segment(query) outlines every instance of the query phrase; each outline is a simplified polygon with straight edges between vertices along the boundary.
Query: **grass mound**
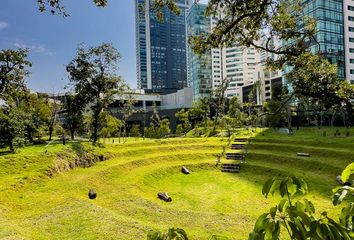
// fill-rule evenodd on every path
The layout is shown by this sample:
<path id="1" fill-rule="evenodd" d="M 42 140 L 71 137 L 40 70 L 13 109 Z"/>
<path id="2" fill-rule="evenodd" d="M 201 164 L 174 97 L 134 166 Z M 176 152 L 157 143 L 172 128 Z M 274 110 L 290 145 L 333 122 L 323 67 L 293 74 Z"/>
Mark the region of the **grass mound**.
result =
<path id="1" fill-rule="evenodd" d="M 242 165 L 239 174 L 223 173 L 215 165 L 217 155 L 228 142 L 219 138 L 182 138 L 158 140 L 131 140 L 124 144 L 108 143 L 100 147 L 93 147 L 88 143 L 82 143 L 82 147 L 70 143 L 65 146 L 55 144 L 48 147 L 36 146 L 23 148 L 17 154 L 0 154 L 0 217 L 1 221 L 0 239 L 144 239 L 149 229 L 166 229 L 173 226 L 184 228 L 192 239 L 208 239 L 213 233 L 228 236 L 232 239 L 246 239 L 259 215 L 278 201 L 278 197 L 266 199 L 261 195 L 261 186 L 269 177 L 276 176 L 295 175 L 304 178 L 308 183 L 310 191 L 308 198 L 314 202 L 319 210 L 335 214 L 339 212 L 330 203 L 331 189 L 337 185 L 335 178 L 347 164 L 354 162 L 353 137 L 343 138 L 336 138 L 329 136 L 323 137 L 321 131 L 314 129 L 304 129 L 291 136 L 283 135 L 270 131 L 266 132 L 264 136 L 258 135 L 249 146 L 247 164 Z M 98 162 L 87 168 L 70 168 L 70 163 L 87 152 L 96 156 L 103 154 L 110 157 L 107 161 Z M 174 200 L 168 204 L 156 198 L 159 191 L 166 191 Z M 89 188 L 94 188 L 98 194 L 97 199 L 93 200 L 88 199 L 87 195 Z M 59 169 L 53 177 L 48 177 L 48 169 L 53 169 L 59 161 Z M 307 152 L 312 155 L 308 158 L 297 157 L 296 152 Z M 181 166 L 186 166 L 192 174 L 186 175 L 181 173 Z M 60 169 L 60 166 L 69 166 L 69 168 Z"/>

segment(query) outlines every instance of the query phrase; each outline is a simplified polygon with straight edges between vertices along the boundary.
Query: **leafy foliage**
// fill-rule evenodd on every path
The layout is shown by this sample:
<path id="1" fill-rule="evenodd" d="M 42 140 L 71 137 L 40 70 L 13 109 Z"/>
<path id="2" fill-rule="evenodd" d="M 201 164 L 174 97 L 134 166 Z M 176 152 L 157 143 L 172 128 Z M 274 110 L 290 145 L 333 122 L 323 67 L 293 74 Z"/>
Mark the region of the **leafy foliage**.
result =
<path id="1" fill-rule="evenodd" d="M 288 177 L 280 180 L 274 179 L 270 179 L 263 185 L 262 193 L 266 198 L 270 194 L 279 193 L 283 198 L 277 206 L 271 208 L 269 212 L 262 214 L 258 219 L 255 225 L 253 232 L 250 233 L 249 238 L 251 240 L 268 239 L 279 239 L 283 227 L 291 239 L 296 239 L 300 240 L 307 239 L 331 239 L 335 240 L 340 239 L 351 239 L 351 234 L 348 228 L 332 219 L 328 216 L 326 212 L 321 213 L 320 218 L 315 217 L 315 208 L 312 202 L 306 199 L 299 200 L 294 202 L 292 198 L 296 195 L 301 195 L 306 194 L 308 190 L 306 182 L 301 179 L 294 177 Z"/>
<path id="2" fill-rule="evenodd" d="M 83 114 L 85 105 L 85 101 L 81 97 L 81 95 L 66 94 L 66 100 L 64 104 L 64 108 L 66 112 L 65 120 L 65 124 L 67 128 L 70 131 L 71 139 L 74 140 L 75 133 L 81 130 L 83 122 Z"/>
<path id="3" fill-rule="evenodd" d="M 139 137 L 140 135 L 140 125 L 138 124 L 133 124 L 132 128 L 130 130 L 129 135 L 132 137 Z"/>
<path id="4" fill-rule="evenodd" d="M 70 15 L 69 14 L 66 10 L 65 6 L 63 6 L 62 1 L 62 0 L 36 0 L 38 5 L 38 8 L 40 12 L 50 11 L 51 14 L 58 14 L 64 16 L 62 17 L 67 17 Z M 108 2 L 108 0 L 93 0 L 93 3 L 98 7 L 103 7 L 107 6 Z"/>
<path id="5" fill-rule="evenodd" d="M 189 239 L 186 233 L 183 229 L 177 228 L 170 228 L 168 231 L 163 233 L 159 231 L 150 231 L 148 234 L 147 239 L 150 240 L 187 240 Z"/>
<path id="6" fill-rule="evenodd" d="M 184 134 L 190 130 L 191 129 L 191 125 L 189 119 L 189 112 L 184 109 L 181 109 L 180 111 L 175 114 L 175 115 L 178 120 L 179 124 L 177 126 L 176 130 L 176 134 Z M 177 130 L 178 128 L 178 132 Z"/>
<path id="7" fill-rule="evenodd" d="M 31 66 L 31 64 L 27 59 L 28 50 L 24 49 L 16 50 L 0 50 L 0 101 L 2 102 L 0 106 L 0 141 L 5 142 L 5 144 L 9 146 L 11 151 L 14 151 L 14 142 L 22 142 L 25 135 L 26 126 L 30 125 L 30 118 L 27 106 L 27 97 L 29 93 L 27 89 L 24 81 L 29 72 L 26 68 Z"/>
<path id="8" fill-rule="evenodd" d="M 98 133 L 102 123 L 100 120 L 100 114 L 104 108 L 106 108 L 113 99 L 114 95 L 122 93 L 126 86 L 120 76 L 116 76 L 117 63 L 120 58 L 120 56 L 116 48 L 112 44 L 104 43 L 97 47 L 89 47 L 87 50 L 84 46 L 80 46 L 77 50 L 76 56 L 67 66 L 67 70 L 70 76 L 70 80 L 74 85 L 75 91 L 85 104 L 90 104 L 90 108 L 92 113 L 92 136 L 91 136 L 93 143 L 97 142 L 99 136 Z"/>
<path id="9" fill-rule="evenodd" d="M 109 137 L 113 137 L 116 136 L 119 131 L 119 130 L 123 123 L 121 123 L 123 122 L 110 114 L 106 112 L 101 112 L 100 117 L 102 123 L 102 127 L 100 131 L 100 135 L 105 138 Z"/>
<path id="10" fill-rule="evenodd" d="M 354 170 L 354 163 L 350 164 L 343 170 L 343 171 L 341 175 L 342 180 L 345 182 L 349 181 L 351 178 L 352 176 L 353 178 Z"/>

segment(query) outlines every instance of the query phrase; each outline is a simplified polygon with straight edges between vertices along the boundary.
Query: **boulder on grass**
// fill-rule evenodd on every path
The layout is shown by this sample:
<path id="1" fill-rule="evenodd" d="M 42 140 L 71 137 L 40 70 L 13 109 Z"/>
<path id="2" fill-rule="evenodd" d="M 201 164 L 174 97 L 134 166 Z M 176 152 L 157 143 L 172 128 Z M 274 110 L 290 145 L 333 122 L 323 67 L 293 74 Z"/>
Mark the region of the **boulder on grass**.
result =
<path id="1" fill-rule="evenodd" d="M 97 196 L 97 194 L 95 190 L 91 189 L 90 188 L 88 195 L 90 200 L 91 199 L 95 199 Z"/>
<path id="2" fill-rule="evenodd" d="M 278 132 L 282 134 L 288 134 L 289 135 L 290 134 L 290 130 L 287 128 L 279 128 Z"/>
<path id="3" fill-rule="evenodd" d="M 184 166 L 182 168 L 182 173 L 189 175 L 188 174 L 190 173 L 188 169 Z"/>
<path id="4" fill-rule="evenodd" d="M 158 194 L 158 198 L 166 202 L 172 202 L 172 198 L 165 192 L 159 192 Z"/>
<path id="5" fill-rule="evenodd" d="M 297 156 L 304 157 L 310 157 L 310 154 L 308 153 L 303 153 L 299 152 L 298 154 L 297 152 Z"/>

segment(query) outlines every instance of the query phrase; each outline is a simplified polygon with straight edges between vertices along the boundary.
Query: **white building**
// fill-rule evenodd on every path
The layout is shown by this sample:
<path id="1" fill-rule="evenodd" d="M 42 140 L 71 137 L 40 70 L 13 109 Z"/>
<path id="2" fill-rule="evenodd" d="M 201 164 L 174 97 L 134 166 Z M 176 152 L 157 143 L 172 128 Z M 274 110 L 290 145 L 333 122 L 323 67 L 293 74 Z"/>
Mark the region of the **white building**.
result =
<path id="1" fill-rule="evenodd" d="M 229 85 L 226 92 L 226 96 L 230 98 L 234 96 L 240 96 L 242 90 L 242 86 L 256 82 L 255 75 L 256 67 L 260 60 L 258 51 L 254 48 L 240 48 L 235 42 L 235 46 L 230 48 L 225 48 L 213 49 L 205 56 L 201 62 L 199 58 L 188 57 L 188 81 L 194 90 L 193 97 L 194 100 L 204 96 L 201 92 L 205 93 L 205 87 L 208 85 L 211 89 L 208 91 L 215 89 L 220 86 L 221 82 L 224 80 L 229 80 Z M 187 29 L 194 34 L 199 32 L 203 29 L 208 28 L 210 32 L 216 24 L 219 18 L 222 18 L 222 14 L 220 11 L 219 16 L 215 16 L 206 18 L 203 11 L 199 11 L 196 9 L 206 9 L 206 4 L 194 3 L 192 6 L 188 16 L 189 19 L 194 19 L 195 21 L 187 21 Z M 211 84 L 200 84 L 206 81 L 205 80 L 206 75 L 211 80 Z M 207 73 L 207 71 L 211 65 L 211 71 Z M 202 74 L 197 75 L 203 70 Z"/>
<path id="2" fill-rule="evenodd" d="M 345 54 L 346 78 L 350 83 L 354 84 L 354 1 L 352 0 L 344 0 L 343 6 L 344 18 L 344 38 Z"/>

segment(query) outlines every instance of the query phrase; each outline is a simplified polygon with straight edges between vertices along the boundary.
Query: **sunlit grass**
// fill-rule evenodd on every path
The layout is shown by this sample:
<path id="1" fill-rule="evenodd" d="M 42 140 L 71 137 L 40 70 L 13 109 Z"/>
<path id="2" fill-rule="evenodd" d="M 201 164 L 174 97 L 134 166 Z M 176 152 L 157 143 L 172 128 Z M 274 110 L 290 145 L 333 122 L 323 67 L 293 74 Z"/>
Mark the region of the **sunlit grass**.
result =
<path id="1" fill-rule="evenodd" d="M 259 131 L 250 145 L 246 164 L 241 166 L 241 172 L 237 174 L 222 173 L 215 165 L 216 157 L 220 153 L 227 142 L 227 138 L 181 138 L 157 140 L 128 138 L 126 143 L 119 143 L 119 139 L 106 139 L 106 144 L 94 147 L 88 142 L 76 143 L 68 143 L 65 147 L 58 142 L 47 146 L 32 146 L 21 149 L 15 154 L 1 154 L 0 159 L 0 239 L 144 239 L 149 229 L 166 229 L 173 226 L 184 228 L 192 239 L 207 239 L 213 234 L 227 235 L 232 239 L 246 239 L 258 216 L 279 201 L 278 197 L 266 199 L 261 195 L 261 187 L 265 180 L 273 176 L 296 175 L 303 178 L 308 182 L 310 190 L 309 199 L 313 200 L 318 209 L 335 215 L 339 212 L 330 203 L 331 189 L 337 185 L 335 177 L 349 163 L 354 162 L 354 136 L 334 138 L 331 130 L 327 130 L 327 136 L 323 137 L 322 130 L 310 128 L 297 131 L 291 136 L 276 133 L 271 130 L 265 132 L 263 137 Z M 76 168 L 67 172 L 60 173 L 51 178 L 47 177 L 47 171 L 60 158 L 66 158 L 70 161 L 77 157 L 77 144 L 82 144 L 86 150 L 111 157 L 108 161 L 100 162 L 89 168 Z M 159 191 L 167 191 L 173 200 L 170 204 L 163 202 L 156 198 Z M 95 188 L 99 196 L 94 200 L 88 200 L 87 193 L 90 188 Z M 181 166 L 187 166 L 192 174 L 186 176 L 181 173 Z M 297 157 L 296 152 L 307 152 L 311 154 L 310 158 Z M 241 135 L 256 134 L 245 130 Z"/>

